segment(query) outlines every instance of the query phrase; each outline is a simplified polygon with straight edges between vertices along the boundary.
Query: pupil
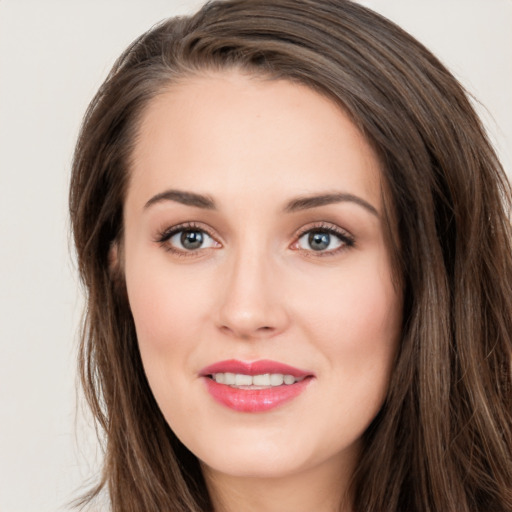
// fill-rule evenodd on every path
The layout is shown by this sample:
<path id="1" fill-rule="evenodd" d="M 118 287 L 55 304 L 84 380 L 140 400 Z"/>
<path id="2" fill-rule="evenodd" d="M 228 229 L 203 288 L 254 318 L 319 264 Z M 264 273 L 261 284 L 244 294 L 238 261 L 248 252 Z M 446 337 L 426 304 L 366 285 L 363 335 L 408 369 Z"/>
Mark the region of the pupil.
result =
<path id="1" fill-rule="evenodd" d="M 184 231 L 181 235 L 180 239 L 182 244 L 184 248 L 190 250 L 199 248 L 203 242 L 203 234 L 198 231 Z"/>
<path id="2" fill-rule="evenodd" d="M 315 232 L 309 234 L 309 243 L 311 248 L 316 251 L 325 250 L 329 246 L 330 240 L 330 233 Z"/>

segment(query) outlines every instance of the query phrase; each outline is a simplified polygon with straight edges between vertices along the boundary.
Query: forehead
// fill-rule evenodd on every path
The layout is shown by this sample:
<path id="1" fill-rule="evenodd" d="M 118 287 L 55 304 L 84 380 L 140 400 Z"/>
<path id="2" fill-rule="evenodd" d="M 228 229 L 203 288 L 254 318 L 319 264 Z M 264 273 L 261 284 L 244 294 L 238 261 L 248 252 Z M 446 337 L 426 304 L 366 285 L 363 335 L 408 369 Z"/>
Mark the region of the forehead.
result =
<path id="1" fill-rule="evenodd" d="M 129 193 L 135 190 L 148 197 L 172 186 L 222 196 L 238 196 L 241 189 L 264 193 L 267 199 L 277 188 L 282 194 L 299 195 L 315 190 L 345 189 L 370 197 L 376 207 L 380 207 L 380 166 L 374 151 L 343 110 L 330 99 L 305 86 L 285 80 L 268 80 L 233 71 L 188 78 L 172 85 L 150 102 L 143 114 L 133 155 Z"/>

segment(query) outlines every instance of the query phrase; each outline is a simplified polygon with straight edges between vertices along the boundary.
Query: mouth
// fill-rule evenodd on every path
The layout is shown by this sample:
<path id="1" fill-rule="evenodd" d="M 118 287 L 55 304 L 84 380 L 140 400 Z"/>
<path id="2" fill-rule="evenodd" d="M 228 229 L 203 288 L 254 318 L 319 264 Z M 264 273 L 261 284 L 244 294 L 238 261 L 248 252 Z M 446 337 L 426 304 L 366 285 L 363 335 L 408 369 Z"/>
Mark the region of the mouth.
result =
<path id="1" fill-rule="evenodd" d="M 215 373 L 207 376 L 217 383 L 226 385 L 240 389 L 263 389 L 285 385 L 292 385 L 302 380 L 307 377 L 296 378 L 292 375 L 288 374 L 272 373 L 259 374 L 255 375 L 250 375 L 238 373 L 224 372 L 226 373 Z"/>
<path id="2" fill-rule="evenodd" d="M 263 360 L 248 363 L 234 360 L 219 362 L 205 368 L 200 372 L 200 376 L 204 378 L 207 390 L 214 400 L 231 409 L 240 412 L 264 412 L 276 408 L 297 397 L 303 392 L 314 377 L 314 373 L 301 370 L 275 361 Z"/>

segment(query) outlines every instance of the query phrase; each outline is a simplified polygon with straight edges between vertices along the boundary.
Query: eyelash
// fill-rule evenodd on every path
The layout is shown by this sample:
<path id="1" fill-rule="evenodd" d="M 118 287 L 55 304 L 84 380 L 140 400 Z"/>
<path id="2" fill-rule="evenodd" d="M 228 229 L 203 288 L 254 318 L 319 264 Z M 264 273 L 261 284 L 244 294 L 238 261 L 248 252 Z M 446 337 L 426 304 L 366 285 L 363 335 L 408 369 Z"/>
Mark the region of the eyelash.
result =
<path id="1" fill-rule="evenodd" d="M 179 249 L 168 243 L 172 237 L 179 233 L 187 231 L 204 233 L 218 244 L 221 245 L 205 226 L 192 222 L 187 222 L 166 229 L 160 232 L 157 236 L 155 241 L 161 245 L 165 250 L 180 257 L 193 257 L 198 255 L 199 251 Z"/>
<path id="2" fill-rule="evenodd" d="M 303 252 L 312 257 L 325 257 L 334 256 L 355 246 L 355 238 L 348 232 L 332 224 L 324 222 L 320 222 L 305 227 L 300 230 L 296 236 L 296 240 L 291 246 L 297 246 L 301 238 L 305 235 L 312 232 L 323 233 L 336 236 L 341 241 L 341 245 L 335 249 L 323 251 L 306 250 L 298 247 L 295 249 Z"/>
<path id="3" fill-rule="evenodd" d="M 329 223 L 321 222 L 303 228 L 295 235 L 295 241 L 289 246 L 295 250 L 303 252 L 312 257 L 324 257 L 333 256 L 355 246 L 355 241 L 354 237 L 346 231 Z M 205 226 L 192 222 L 187 222 L 166 229 L 158 233 L 155 242 L 159 243 L 165 250 L 180 257 L 193 257 L 199 255 L 200 250 L 185 250 L 174 247 L 168 243 L 171 238 L 177 234 L 185 231 L 200 232 L 204 233 L 222 248 L 222 246 Z M 298 246 L 300 239 L 305 235 L 312 232 L 323 233 L 336 236 L 341 242 L 341 245 L 335 249 L 318 251 L 303 249 Z M 203 251 L 210 248 L 202 248 Z"/>

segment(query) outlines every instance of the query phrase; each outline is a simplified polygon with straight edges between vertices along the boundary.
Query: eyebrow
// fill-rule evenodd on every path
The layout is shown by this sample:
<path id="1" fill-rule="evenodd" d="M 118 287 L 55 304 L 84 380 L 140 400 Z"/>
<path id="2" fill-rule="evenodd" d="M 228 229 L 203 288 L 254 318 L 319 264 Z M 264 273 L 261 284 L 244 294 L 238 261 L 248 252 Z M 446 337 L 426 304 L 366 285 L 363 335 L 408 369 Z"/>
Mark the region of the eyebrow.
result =
<path id="1" fill-rule="evenodd" d="M 304 210 L 342 202 L 352 202 L 362 207 L 375 216 L 379 217 L 377 209 L 365 200 L 352 194 L 346 193 L 328 193 L 326 194 L 315 195 L 296 198 L 287 203 L 284 209 L 284 213 L 291 213 Z M 189 206 L 210 210 L 214 210 L 217 208 L 214 200 L 209 196 L 196 193 L 170 189 L 155 195 L 145 203 L 144 210 L 155 204 L 165 201 L 174 201 Z"/>
<path id="2" fill-rule="evenodd" d="M 165 201 L 174 201 L 186 205 L 210 210 L 217 209 L 214 200 L 208 196 L 200 194 L 171 189 L 158 194 L 149 199 L 144 206 L 144 210 L 155 204 Z"/>
<path id="3" fill-rule="evenodd" d="M 342 202 L 352 202 L 362 207 L 375 216 L 379 217 L 379 213 L 375 207 L 360 197 L 347 193 L 329 193 L 325 194 L 301 197 L 292 200 L 285 206 L 284 211 L 288 213 L 309 209 Z"/>

